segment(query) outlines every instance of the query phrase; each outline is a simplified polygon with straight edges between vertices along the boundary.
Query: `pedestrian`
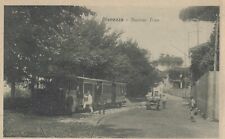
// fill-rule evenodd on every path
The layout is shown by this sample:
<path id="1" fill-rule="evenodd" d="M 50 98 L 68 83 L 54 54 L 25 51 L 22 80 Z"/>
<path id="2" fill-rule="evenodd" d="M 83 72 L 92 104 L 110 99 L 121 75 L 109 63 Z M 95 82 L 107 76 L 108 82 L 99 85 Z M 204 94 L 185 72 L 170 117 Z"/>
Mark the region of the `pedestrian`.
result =
<path id="1" fill-rule="evenodd" d="M 83 110 L 87 109 L 86 108 L 87 103 L 88 99 L 88 97 L 86 93 L 84 93 L 83 96 Z"/>
<path id="2" fill-rule="evenodd" d="M 190 118 L 192 122 L 196 122 L 195 118 L 194 118 L 196 110 L 196 102 L 192 96 L 190 98 Z"/>
<path id="3" fill-rule="evenodd" d="M 164 93 L 162 96 L 162 105 L 164 110 L 166 107 L 167 99 L 168 99 L 166 95 Z"/>
<path id="4" fill-rule="evenodd" d="M 89 107 L 89 108 L 91 111 L 92 114 L 93 112 L 93 105 L 92 107 L 93 103 L 92 105 L 93 101 L 93 99 L 91 94 L 92 93 L 88 92 L 88 103 L 87 103 Z"/>
<path id="5" fill-rule="evenodd" d="M 101 85 L 102 87 L 102 82 L 99 82 L 96 87 L 97 102 L 98 106 L 98 113 L 101 114 L 101 113 L 105 114 L 105 101 L 103 95 L 102 89 Z"/>
<path id="6" fill-rule="evenodd" d="M 93 105 L 92 107 L 93 100 L 92 96 L 89 90 L 86 95 L 85 93 L 84 96 L 84 100 L 83 109 L 85 110 L 88 105 L 89 110 L 90 108 L 91 114 L 93 111 Z"/>
<path id="7" fill-rule="evenodd" d="M 105 114 L 105 100 L 103 96 L 102 97 L 102 93 L 99 97 L 98 106 L 99 104 L 99 114 L 102 114 L 100 113 Z"/>
<path id="8" fill-rule="evenodd" d="M 81 92 L 79 86 L 77 86 L 76 91 L 77 98 L 77 102 L 78 106 L 81 106 L 83 101 L 85 100 L 82 100 L 83 96 L 84 96 Z"/>

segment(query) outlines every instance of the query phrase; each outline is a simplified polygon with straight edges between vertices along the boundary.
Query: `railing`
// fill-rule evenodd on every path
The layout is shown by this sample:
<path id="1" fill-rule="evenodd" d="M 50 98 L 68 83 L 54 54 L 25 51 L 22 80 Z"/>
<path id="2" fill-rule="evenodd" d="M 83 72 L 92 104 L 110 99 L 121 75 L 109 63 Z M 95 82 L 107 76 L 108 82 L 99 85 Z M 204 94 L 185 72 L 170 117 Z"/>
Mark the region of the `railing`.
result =
<path id="1" fill-rule="evenodd" d="M 170 88 L 172 89 L 168 89 L 164 90 L 164 92 L 172 95 L 184 98 L 189 98 L 190 96 L 190 88 L 178 89 L 180 88 Z"/>

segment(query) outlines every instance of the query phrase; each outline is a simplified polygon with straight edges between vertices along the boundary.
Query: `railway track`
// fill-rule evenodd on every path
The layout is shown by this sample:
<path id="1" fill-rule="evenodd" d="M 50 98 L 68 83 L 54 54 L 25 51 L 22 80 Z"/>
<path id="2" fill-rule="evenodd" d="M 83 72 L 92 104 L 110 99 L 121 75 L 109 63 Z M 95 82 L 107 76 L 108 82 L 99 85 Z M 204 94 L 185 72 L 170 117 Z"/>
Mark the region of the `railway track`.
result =
<path id="1" fill-rule="evenodd" d="M 100 125 L 102 120 L 105 120 L 103 119 L 107 116 L 105 115 L 101 117 L 97 120 L 97 121 L 95 126 L 92 128 L 91 127 L 90 133 L 89 137 L 90 135 L 90 138 L 96 138 L 95 134 L 96 130 Z"/>

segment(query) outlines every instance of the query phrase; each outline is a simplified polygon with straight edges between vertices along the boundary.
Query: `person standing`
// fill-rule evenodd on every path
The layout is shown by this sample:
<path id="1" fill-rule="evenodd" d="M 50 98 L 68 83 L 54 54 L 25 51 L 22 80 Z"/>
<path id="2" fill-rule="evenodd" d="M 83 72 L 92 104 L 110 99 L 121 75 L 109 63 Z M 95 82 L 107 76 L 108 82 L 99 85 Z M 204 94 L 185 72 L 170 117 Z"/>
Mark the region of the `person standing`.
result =
<path id="1" fill-rule="evenodd" d="M 92 113 L 93 111 L 93 106 L 92 105 L 93 101 L 92 96 L 89 90 L 86 95 L 85 93 L 84 96 L 84 100 L 83 109 L 85 110 L 87 106 L 88 106 L 88 107 L 91 111 Z"/>
<path id="2" fill-rule="evenodd" d="M 92 113 L 93 111 L 93 105 L 92 107 L 93 100 L 92 96 L 89 90 L 87 93 L 88 94 L 84 94 L 84 98 L 83 102 L 84 102 L 83 107 L 84 111 L 88 105 L 88 107 Z"/>
<path id="3" fill-rule="evenodd" d="M 96 92 L 97 98 L 96 96 L 97 100 L 98 108 L 98 113 L 101 114 L 101 113 L 105 114 L 105 99 L 103 95 L 103 94 L 102 90 L 103 92 L 102 87 L 102 82 L 98 82 L 97 86 L 96 87 Z"/>
<path id="4" fill-rule="evenodd" d="M 103 98 L 100 98 L 99 105 L 99 114 L 102 114 L 100 113 L 105 114 L 105 103 Z"/>
<path id="5" fill-rule="evenodd" d="M 190 103 L 190 118 L 192 122 L 196 122 L 195 118 L 194 118 L 196 107 L 196 102 L 192 96 L 189 98 L 191 98 Z"/>
<path id="6" fill-rule="evenodd" d="M 88 95 L 85 93 L 84 92 L 83 99 L 83 110 L 87 109 L 86 108 L 87 103 L 88 99 Z"/>
<path id="7" fill-rule="evenodd" d="M 93 105 L 92 107 L 93 103 L 93 99 L 91 94 L 89 90 L 88 92 L 88 100 L 87 105 L 88 103 L 89 108 L 91 111 L 92 114 L 93 112 Z"/>
<path id="8" fill-rule="evenodd" d="M 162 96 L 162 105 L 164 110 L 166 107 L 167 99 L 168 99 L 166 95 L 164 93 Z"/>

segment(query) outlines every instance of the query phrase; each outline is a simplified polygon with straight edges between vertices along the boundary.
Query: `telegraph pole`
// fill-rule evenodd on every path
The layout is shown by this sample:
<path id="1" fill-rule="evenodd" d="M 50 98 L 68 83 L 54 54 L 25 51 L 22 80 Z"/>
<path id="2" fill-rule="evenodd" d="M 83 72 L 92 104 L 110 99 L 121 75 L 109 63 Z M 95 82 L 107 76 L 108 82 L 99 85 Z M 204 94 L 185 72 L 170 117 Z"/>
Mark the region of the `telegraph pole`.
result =
<path id="1" fill-rule="evenodd" d="M 218 55 L 217 57 L 218 51 L 218 43 L 219 45 L 218 41 L 218 37 L 219 25 L 219 15 L 217 15 L 217 18 L 215 24 L 215 40 L 214 55 L 214 69 L 213 73 L 214 71 L 213 80 L 213 92 L 214 90 L 213 95 L 213 113 L 212 118 L 215 119 L 216 115 L 215 110 L 216 112 L 215 108 L 216 110 L 216 102 L 217 104 L 216 100 L 217 84 L 217 79 L 216 75 L 217 71 L 217 66 L 218 62 L 217 59 Z"/>
<path id="2" fill-rule="evenodd" d="M 199 46 L 199 20 L 197 20 L 197 46 Z"/>
<path id="3" fill-rule="evenodd" d="M 189 50 L 190 52 L 189 48 L 190 50 L 190 34 L 194 32 L 188 32 L 188 43 L 186 44 L 188 44 L 187 48 L 188 46 L 188 59 L 190 63 L 191 64 L 191 56 Z M 189 91 L 189 96 L 191 96 L 191 91 L 193 84 L 193 80 L 191 68 L 189 67 L 188 73 L 189 72 L 188 74 L 190 78 L 190 83 L 191 89 Z M 185 96 L 187 99 L 186 95 L 186 91 L 185 94 Z M 198 40 L 199 40 L 199 39 L 198 38 Z M 198 43 L 198 42 L 197 41 L 197 43 Z M 191 66 L 191 65 L 190 65 L 190 66 Z"/>
<path id="4" fill-rule="evenodd" d="M 198 47 L 200 42 L 198 41 L 200 40 L 199 37 L 200 36 L 199 33 L 200 32 L 199 29 L 199 20 L 197 17 L 196 19 L 192 20 L 196 22 L 196 24 L 197 30 L 196 28 L 197 36 L 197 45 Z M 191 82 L 191 90 L 189 91 L 191 91 L 194 84 L 194 81 L 193 76 L 191 71 L 190 70 Z M 188 32 L 188 49 L 190 46 L 190 33 L 191 33 L 193 32 Z M 191 60 L 190 55 L 190 54 L 188 54 L 188 55 Z"/>
<path id="5" fill-rule="evenodd" d="M 197 32 L 196 30 L 197 34 L 197 46 L 199 46 L 199 39 L 200 41 L 199 36 L 199 20 L 200 19 L 196 18 L 192 21 L 195 21 L 197 25 L 196 24 L 197 28 Z"/>
<path id="6" fill-rule="evenodd" d="M 215 25 L 216 26 L 215 29 L 215 41 L 214 54 L 214 71 L 217 71 L 217 63 L 218 63 L 217 59 L 218 55 L 217 57 L 218 51 L 218 32 L 219 24 L 218 26 L 219 22 L 219 18 L 217 15 L 217 19 Z"/>

